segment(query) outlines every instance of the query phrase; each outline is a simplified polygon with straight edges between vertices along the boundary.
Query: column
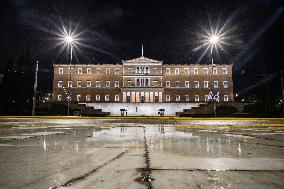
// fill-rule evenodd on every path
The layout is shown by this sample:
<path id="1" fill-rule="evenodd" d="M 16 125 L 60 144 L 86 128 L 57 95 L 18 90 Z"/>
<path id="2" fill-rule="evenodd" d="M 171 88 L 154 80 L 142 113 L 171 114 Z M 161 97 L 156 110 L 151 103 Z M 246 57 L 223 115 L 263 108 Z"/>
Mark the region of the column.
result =
<path id="1" fill-rule="evenodd" d="M 126 102 L 126 92 L 123 92 L 123 102 Z"/>
<path id="2" fill-rule="evenodd" d="M 136 92 L 136 102 L 140 102 L 140 93 L 138 92 Z"/>
<path id="3" fill-rule="evenodd" d="M 150 102 L 154 102 L 153 93 L 154 92 L 150 92 Z"/>
<path id="4" fill-rule="evenodd" d="M 162 95 L 163 96 L 162 92 L 159 92 L 159 102 L 163 102 L 162 97 L 163 99 Z"/>

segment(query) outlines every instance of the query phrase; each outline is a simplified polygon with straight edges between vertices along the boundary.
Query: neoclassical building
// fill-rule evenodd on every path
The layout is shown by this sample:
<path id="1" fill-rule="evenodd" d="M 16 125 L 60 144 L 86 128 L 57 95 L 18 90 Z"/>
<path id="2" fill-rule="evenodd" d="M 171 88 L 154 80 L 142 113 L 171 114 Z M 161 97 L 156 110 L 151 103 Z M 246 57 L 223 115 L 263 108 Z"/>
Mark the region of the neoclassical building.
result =
<path id="1" fill-rule="evenodd" d="M 67 101 L 69 95 L 71 97 L 71 101 L 75 102 L 92 104 L 123 103 L 129 104 L 134 103 L 137 105 L 144 103 L 206 103 L 213 97 L 220 102 L 230 102 L 234 101 L 233 94 L 232 65 L 220 64 L 215 65 L 201 64 L 164 64 L 163 61 L 155 60 L 145 57 L 142 50 L 142 55 L 134 59 L 124 61 L 120 64 L 77 64 L 73 65 L 63 64 L 54 64 L 53 94 L 54 101 Z"/>

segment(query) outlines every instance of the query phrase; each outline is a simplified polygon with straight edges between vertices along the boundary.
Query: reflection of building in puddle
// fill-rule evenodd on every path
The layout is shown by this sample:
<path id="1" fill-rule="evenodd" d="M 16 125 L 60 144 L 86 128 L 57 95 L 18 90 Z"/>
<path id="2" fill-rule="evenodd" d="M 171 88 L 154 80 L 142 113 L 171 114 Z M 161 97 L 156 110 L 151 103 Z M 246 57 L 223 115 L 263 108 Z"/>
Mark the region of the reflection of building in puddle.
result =
<path id="1" fill-rule="evenodd" d="M 163 133 L 165 133 L 165 129 L 164 125 L 159 125 L 158 128 L 158 132 Z"/>
<path id="2" fill-rule="evenodd" d="M 238 146 L 237 150 L 238 148 L 238 155 L 240 156 L 242 152 L 241 148 L 241 144 L 239 142 Z"/>

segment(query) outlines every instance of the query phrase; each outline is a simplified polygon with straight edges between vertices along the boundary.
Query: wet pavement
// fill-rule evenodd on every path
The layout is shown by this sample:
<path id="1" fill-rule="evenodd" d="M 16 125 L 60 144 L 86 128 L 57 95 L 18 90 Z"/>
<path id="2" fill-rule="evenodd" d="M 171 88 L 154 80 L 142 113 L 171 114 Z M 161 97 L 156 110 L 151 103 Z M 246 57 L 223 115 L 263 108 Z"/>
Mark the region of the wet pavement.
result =
<path id="1" fill-rule="evenodd" d="M 235 120 L 224 121 L 220 120 L 164 122 L 158 125 L 157 121 L 144 123 L 124 120 L 83 120 L 29 119 L 1 119 L 0 124 L 0 188 L 114 188 L 208 188 L 212 189 L 223 188 L 284 188 L 284 121 L 241 121 Z"/>

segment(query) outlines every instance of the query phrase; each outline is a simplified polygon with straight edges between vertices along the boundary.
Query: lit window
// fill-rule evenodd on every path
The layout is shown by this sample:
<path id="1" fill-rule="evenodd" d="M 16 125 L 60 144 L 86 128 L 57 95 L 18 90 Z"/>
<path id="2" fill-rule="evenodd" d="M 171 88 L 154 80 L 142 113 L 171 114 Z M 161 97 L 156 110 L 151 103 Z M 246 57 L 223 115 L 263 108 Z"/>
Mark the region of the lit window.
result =
<path id="1" fill-rule="evenodd" d="M 199 88 L 199 81 L 194 81 L 194 88 Z"/>
<path id="2" fill-rule="evenodd" d="M 188 88 L 189 88 L 189 81 L 185 81 L 185 87 Z"/>
<path id="3" fill-rule="evenodd" d="M 166 81 L 166 87 L 170 87 L 170 81 Z"/>
<path id="4" fill-rule="evenodd" d="M 228 95 L 224 95 L 224 101 L 228 101 L 229 99 Z"/>
<path id="5" fill-rule="evenodd" d="M 179 75 L 179 68 L 175 68 L 175 75 Z"/>
<path id="6" fill-rule="evenodd" d="M 218 88 L 218 81 L 214 81 L 214 88 Z"/>
<path id="7" fill-rule="evenodd" d="M 185 75 L 189 75 L 189 68 L 184 68 L 184 73 Z"/>
<path id="8" fill-rule="evenodd" d="M 130 68 L 128 68 L 128 74 L 131 74 L 132 73 L 132 69 Z"/>
<path id="9" fill-rule="evenodd" d="M 63 81 L 58 81 L 58 87 L 61 88 L 63 87 Z"/>
<path id="10" fill-rule="evenodd" d="M 204 88 L 208 88 L 209 86 L 209 82 L 208 81 L 204 81 Z"/>
<path id="11" fill-rule="evenodd" d="M 87 87 L 91 87 L 91 81 L 87 81 Z"/>
<path id="12" fill-rule="evenodd" d="M 57 100 L 60 101 L 62 100 L 62 95 L 57 95 Z"/>
<path id="13" fill-rule="evenodd" d="M 130 79 L 127 83 L 128 83 L 128 86 L 131 86 L 132 82 Z"/>
<path id="14" fill-rule="evenodd" d="M 96 95 L 96 101 L 100 101 L 100 95 Z"/>
<path id="15" fill-rule="evenodd" d="M 77 101 L 80 101 L 81 95 L 77 95 Z"/>
<path id="16" fill-rule="evenodd" d="M 68 81 L 68 87 L 72 87 L 72 81 Z"/>
<path id="17" fill-rule="evenodd" d="M 106 81 L 106 87 L 110 87 L 110 81 Z"/>
<path id="18" fill-rule="evenodd" d="M 209 71 L 208 72 L 208 68 L 203 68 L 204 74 L 207 75 L 208 75 Z"/>
<path id="19" fill-rule="evenodd" d="M 180 81 L 176 81 L 176 88 L 179 88 L 180 86 Z"/>
<path id="20" fill-rule="evenodd" d="M 198 73 L 198 68 L 194 68 L 193 71 L 194 71 L 194 75 L 197 75 Z"/>
<path id="21" fill-rule="evenodd" d="M 189 100 L 189 95 L 185 95 L 185 101 L 189 101 L 190 99 Z"/>
<path id="22" fill-rule="evenodd" d="M 81 75 L 82 75 L 82 68 L 78 68 L 78 74 Z"/>
<path id="23" fill-rule="evenodd" d="M 180 101 L 180 95 L 176 95 L 176 101 Z"/>
<path id="24" fill-rule="evenodd" d="M 205 101 L 208 101 L 208 95 L 205 95 Z"/>
<path id="25" fill-rule="evenodd" d="M 91 68 L 87 68 L 87 74 L 91 74 Z"/>
<path id="26" fill-rule="evenodd" d="M 216 76 L 217 72 L 217 67 L 214 67 L 213 70 L 213 74 L 215 74 Z"/>
<path id="27" fill-rule="evenodd" d="M 115 101 L 118 102 L 119 100 L 119 95 L 115 95 Z"/>
<path id="28" fill-rule="evenodd" d="M 115 69 L 115 75 L 118 75 L 119 73 L 119 69 Z"/>
<path id="29" fill-rule="evenodd" d="M 90 95 L 86 95 L 86 101 L 90 101 Z"/>
<path id="30" fill-rule="evenodd" d="M 199 95 L 195 95 L 195 101 L 197 101 L 198 103 L 199 99 Z"/>
<path id="31" fill-rule="evenodd" d="M 227 68 L 223 68 L 223 74 L 227 75 L 228 73 L 228 72 Z"/>
<path id="32" fill-rule="evenodd" d="M 101 68 L 96 68 L 96 72 L 98 75 L 101 74 Z"/>
<path id="33" fill-rule="evenodd" d="M 166 95 L 166 101 L 169 102 L 170 100 L 170 95 Z"/>
<path id="34" fill-rule="evenodd" d="M 63 74 L 63 68 L 59 68 L 59 74 Z"/>
<path id="35" fill-rule="evenodd" d="M 81 87 L 81 81 L 77 81 L 77 87 Z"/>
<path id="36" fill-rule="evenodd" d="M 228 88 L 228 82 L 227 81 L 223 81 L 223 86 L 224 88 Z"/>
<path id="37" fill-rule="evenodd" d="M 115 87 L 119 87 L 119 81 L 115 81 Z"/>
<path id="38" fill-rule="evenodd" d="M 170 75 L 170 68 L 166 68 L 166 74 L 169 75 Z"/>
<path id="39" fill-rule="evenodd" d="M 105 101 L 109 101 L 109 95 L 105 95 Z"/>
<path id="40" fill-rule="evenodd" d="M 100 81 L 96 81 L 96 87 L 99 88 L 100 86 Z"/>
<path id="41" fill-rule="evenodd" d="M 106 74 L 109 75 L 110 73 L 110 68 L 106 68 Z"/>

